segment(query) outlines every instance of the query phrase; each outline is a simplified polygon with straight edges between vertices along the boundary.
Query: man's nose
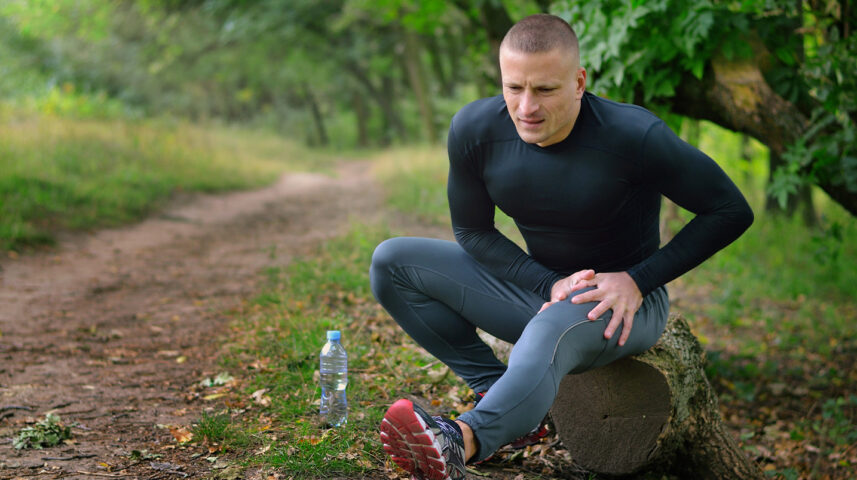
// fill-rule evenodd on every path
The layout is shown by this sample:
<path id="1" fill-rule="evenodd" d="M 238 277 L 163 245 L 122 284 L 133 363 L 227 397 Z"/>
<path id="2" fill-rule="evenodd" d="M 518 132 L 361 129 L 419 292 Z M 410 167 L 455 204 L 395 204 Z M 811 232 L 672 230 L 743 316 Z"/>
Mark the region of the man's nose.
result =
<path id="1" fill-rule="evenodd" d="M 539 104 L 535 96 L 533 93 L 525 91 L 522 96 L 518 107 L 519 115 L 524 117 L 528 117 L 536 113 L 539 108 Z"/>

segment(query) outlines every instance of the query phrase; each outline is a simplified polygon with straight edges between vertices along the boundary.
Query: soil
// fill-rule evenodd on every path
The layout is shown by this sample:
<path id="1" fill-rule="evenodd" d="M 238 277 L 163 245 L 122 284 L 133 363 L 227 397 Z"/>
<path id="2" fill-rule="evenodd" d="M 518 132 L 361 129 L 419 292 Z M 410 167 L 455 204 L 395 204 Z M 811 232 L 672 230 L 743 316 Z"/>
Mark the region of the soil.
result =
<path id="1" fill-rule="evenodd" d="M 341 165 L 333 176 L 304 173 L 285 174 L 274 186 L 257 191 L 215 195 L 188 196 L 156 217 L 126 228 L 65 236 L 52 250 L 0 258 L 0 478 L 88 478 L 204 478 L 224 473 L 206 459 L 179 448 L 169 427 L 188 426 L 200 417 L 203 402 L 187 388 L 217 373 L 218 346 L 228 333 L 229 312 L 258 290 L 264 267 L 284 265 L 327 238 L 343 233 L 352 218 L 375 219 L 382 210 L 366 164 L 352 162 Z M 15 450 L 10 440 L 20 429 L 53 411 L 67 424 L 73 424 L 73 443 L 42 450 Z"/>

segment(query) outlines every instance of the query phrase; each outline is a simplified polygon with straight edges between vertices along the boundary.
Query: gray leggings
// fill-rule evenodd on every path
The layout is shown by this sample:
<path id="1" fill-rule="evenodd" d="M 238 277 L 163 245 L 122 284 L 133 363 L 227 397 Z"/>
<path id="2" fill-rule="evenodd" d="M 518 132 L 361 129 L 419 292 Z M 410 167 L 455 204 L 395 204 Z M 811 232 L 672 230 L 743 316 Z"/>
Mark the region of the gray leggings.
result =
<path id="1" fill-rule="evenodd" d="M 487 392 L 476 408 L 458 417 L 472 428 L 480 445 L 473 461 L 486 458 L 501 446 L 528 432 L 537 425 L 550 409 L 563 376 L 569 373 L 579 373 L 646 350 L 656 343 L 666 324 L 670 303 L 664 286 L 646 296 L 635 317 L 630 337 L 622 348 L 617 345 L 621 328 L 607 341 L 602 335 L 612 314 L 612 309 L 593 322 L 585 316 L 597 303 L 574 304 L 567 300 L 537 314 L 545 300 L 534 293 L 495 276 L 483 268 L 454 242 L 432 239 L 402 237 L 384 241 L 375 250 L 370 271 L 372 290 L 377 299 L 404 330 L 421 346 L 448 366 L 476 392 Z M 476 327 L 514 345 L 507 366 L 499 360 L 477 334 Z"/>

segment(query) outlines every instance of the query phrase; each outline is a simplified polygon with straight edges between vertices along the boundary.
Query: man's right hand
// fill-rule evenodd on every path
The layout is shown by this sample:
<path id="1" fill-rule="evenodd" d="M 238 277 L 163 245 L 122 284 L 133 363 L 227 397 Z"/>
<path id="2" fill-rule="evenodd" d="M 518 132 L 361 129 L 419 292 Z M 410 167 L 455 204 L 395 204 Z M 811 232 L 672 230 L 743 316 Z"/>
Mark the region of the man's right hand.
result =
<path id="1" fill-rule="evenodd" d="M 576 272 L 569 276 L 558 281 L 552 286 L 551 293 L 551 300 L 543 304 L 539 311 L 539 313 L 552 305 L 568 298 L 574 287 L 578 282 L 595 278 L 595 271 L 591 269 L 587 269 Z"/>

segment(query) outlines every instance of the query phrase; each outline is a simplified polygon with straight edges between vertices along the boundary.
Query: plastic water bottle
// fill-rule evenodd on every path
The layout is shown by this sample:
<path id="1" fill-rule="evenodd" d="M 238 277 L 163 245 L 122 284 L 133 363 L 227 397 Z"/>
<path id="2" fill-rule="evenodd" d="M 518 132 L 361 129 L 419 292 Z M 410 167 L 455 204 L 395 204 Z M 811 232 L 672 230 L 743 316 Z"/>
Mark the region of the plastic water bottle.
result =
<path id="1" fill-rule="evenodd" d="M 340 342 L 340 330 L 328 330 L 327 335 L 327 342 L 322 349 L 320 355 L 320 370 L 321 390 L 320 413 L 323 423 L 335 427 L 343 426 L 347 420 L 347 410 L 346 387 L 348 382 L 347 377 L 347 354 Z"/>

